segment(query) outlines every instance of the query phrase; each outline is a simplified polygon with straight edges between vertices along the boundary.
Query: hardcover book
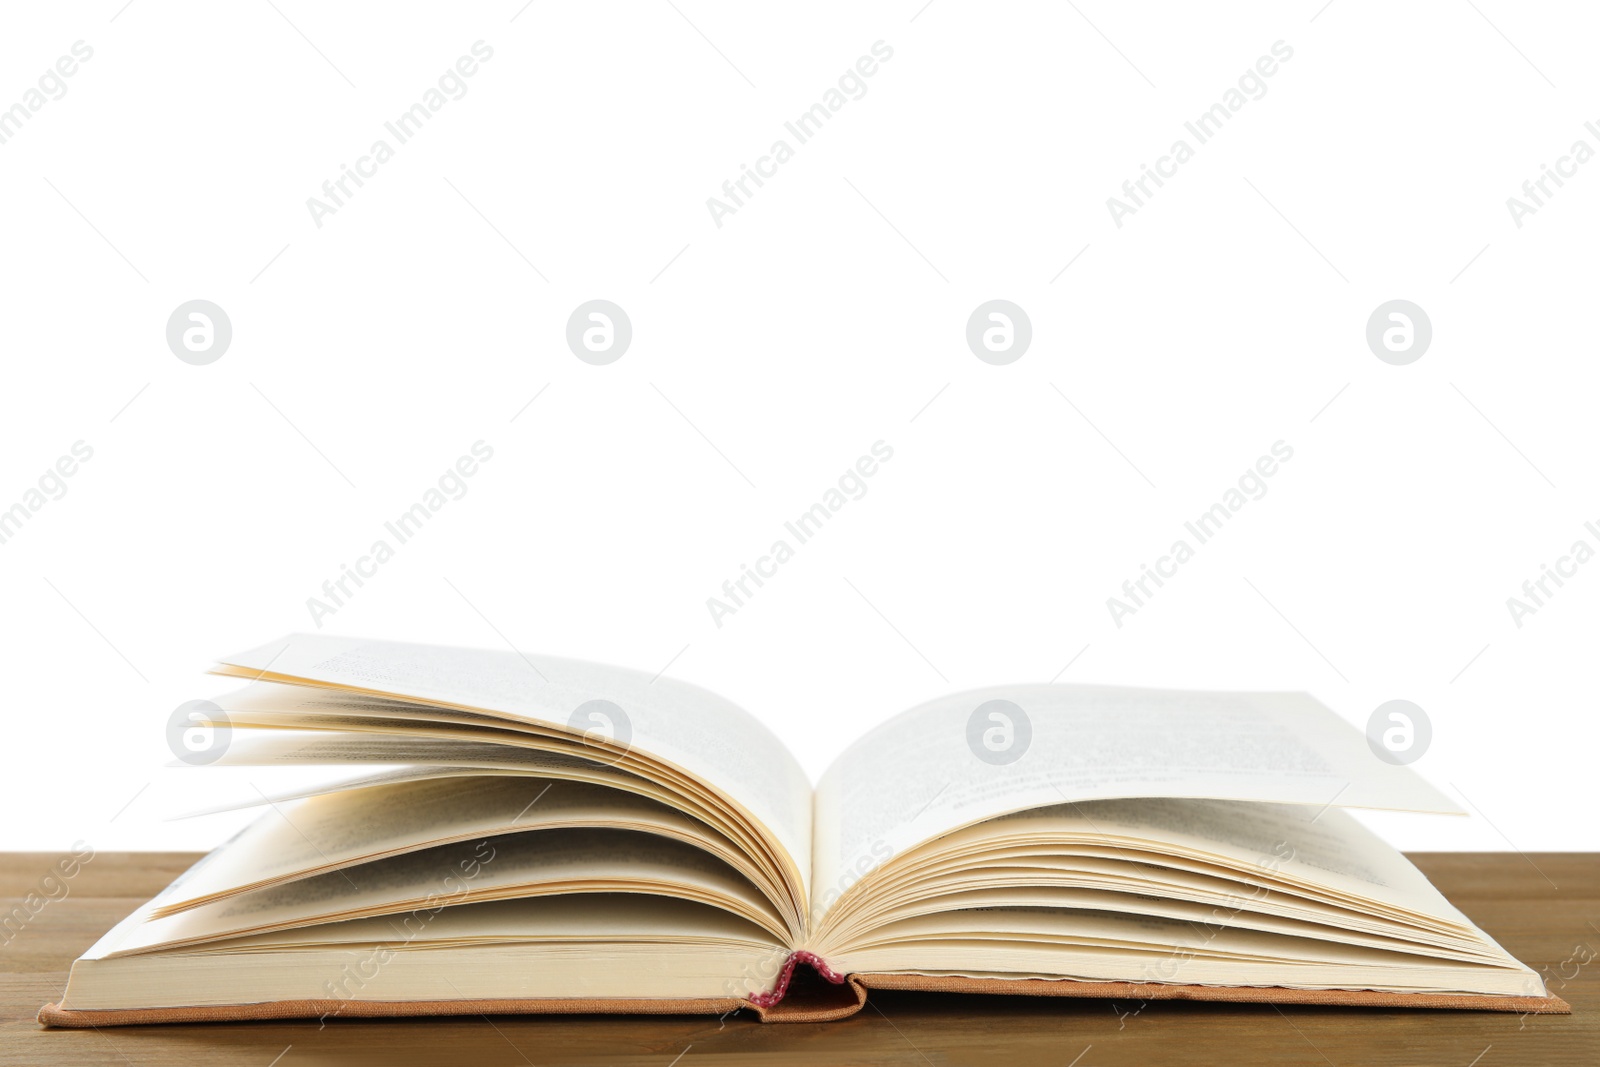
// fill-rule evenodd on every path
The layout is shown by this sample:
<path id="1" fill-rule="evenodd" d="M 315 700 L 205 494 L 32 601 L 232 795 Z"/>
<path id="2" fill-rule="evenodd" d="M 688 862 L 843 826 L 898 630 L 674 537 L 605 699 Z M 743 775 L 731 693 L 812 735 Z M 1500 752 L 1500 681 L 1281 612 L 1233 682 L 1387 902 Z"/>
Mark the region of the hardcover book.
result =
<path id="1" fill-rule="evenodd" d="M 244 684 L 191 710 L 185 761 L 225 766 L 328 766 L 322 783 L 258 799 L 261 816 L 106 934 L 74 964 L 62 1001 L 41 1008 L 39 1021 L 56 1027 L 274 1018 L 537 1012 L 718 1013 L 747 1009 L 765 1020 L 823 1020 L 859 1011 L 872 989 L 1558 1012 L 1568 1005 L 1442 896 L 1410 862 L 1357 821 L 1346 808 L 1461 813 L 1413 769 L 1377 759 L 1361 733 L 1307 695 L 1018 684 L 940 697 L 886 721 L 846 748 L 815 786 L 779 740 L 752 715 L 701 688 L 636 671 L 548 657 L 299 634 L 222 660 L 213 671 Z"/>

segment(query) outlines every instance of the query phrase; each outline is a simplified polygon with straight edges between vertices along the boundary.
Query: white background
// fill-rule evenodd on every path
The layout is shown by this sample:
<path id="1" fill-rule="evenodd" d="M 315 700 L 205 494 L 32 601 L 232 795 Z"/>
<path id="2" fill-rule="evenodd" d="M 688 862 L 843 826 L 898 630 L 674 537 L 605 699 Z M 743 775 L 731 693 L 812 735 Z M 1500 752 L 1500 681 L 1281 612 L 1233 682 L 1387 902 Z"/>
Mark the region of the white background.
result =
<path id="1" fill-rule="evenodd" d="M 1600 162 L 1588 164 L 1519 229 L 1505 203 L 1600 119 L 1594 13 L 1579 5 L 1419 4 L 1043 5 L 677 2 L 323 6 L 112 1 L 8 8 L 0 34 L 0 107 L 10 107 L 79 39 L 94 55 L 0 150 L 4 382 L 0 413 L 0 509 L 15 503 L 80 439 L 95 455 L 0 551 L 5 721 L 0 848 L 208 848 L 239 818 L 163 821 L 215 797 L 230 772 L 169 769 L 163 727 L 175 705 L 228 688 L 201 673 L 213 657 L 315 626 L 306 604 L 480 438 L 495 457 L 332 618 L 326 632 L 565 654 L 669 672 L 727 695 L 768 722 L 816 777 L 845 743 L 895 711 L 952 689 L 1023 680 L 1309 690 L 1360 728 L 1381 701 L 1405 697 L 1427 709 L 1435 739 L 1416 769 L 1469 804 L 1471 818 L 1385 816 L 1373 822 L 1403 848 L 1596 849 L 1594 634 L 1600 563 L 1585 567 L 1518 629 L 1505 602 L 1600 519 L 1593 477 L 1595 231 Z M 1105 605 L 1279 439 L 1295 450 L 1268 488 L 1120 629 Z M 715 627 L 705 604 L 880 439 L 895 456 L 744 608 Z M 1281 39 L 1294 56 L 1139 212 L 1116 227 L 1105 205 Z M 315 226 L 306 204 L 481 39 L 494 56 L 344 207 Z M 894 57 L 720 229 L 705 205 L 881 39 Z M 1380 363 L 1363 338 L 1372 309 L 1394 297 L 1416 301 L 1433 320 L 1433 346 L 1409 367 Z M 164 342 L 170 312 L 195 297 L 221 304 L 234 326 L 231 349 L 209 367 L 180 363 Z M 592 297 L 625 307 L 635 339 L 616 364 L 585 365 L 564 344 L 567 316 Z M 963 339 L 968 314 L 993 297 L 1027 309 L 1033 346 L 1009 367 L 979 362 Z"/>

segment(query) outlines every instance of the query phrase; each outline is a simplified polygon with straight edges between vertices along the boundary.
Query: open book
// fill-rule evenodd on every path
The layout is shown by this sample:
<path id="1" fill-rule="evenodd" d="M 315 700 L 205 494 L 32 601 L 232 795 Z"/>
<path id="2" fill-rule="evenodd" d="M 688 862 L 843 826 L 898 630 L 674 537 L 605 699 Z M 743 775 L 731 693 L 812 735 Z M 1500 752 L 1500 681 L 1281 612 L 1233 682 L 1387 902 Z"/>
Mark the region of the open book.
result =
<path id="1" fill-rule="evenodd" d="M 1408 768 L 1374 758 L 1361 734 L 1307 695 L 1019 685 L 942 697 L 890 719 L 847 747 L 814 789 L 793 756 L 752 715 L 697 687 L 632 671 L 540 656 L 299 635 L 225 659 L 214 670 L 247 683 L 215 701 L 195 740 L 218 765 L 340 765 L 338 780 L 286 796 L 260 796 L 261 817 L 113 929 L 74 964 L 62 1002 L 41 1009 L 41 1022 L 65 1026 L 189 1020 L 485 1012 L 758 1012 L 763 1018 L 822 1019 L 858 1011 L 873 988 L 1565 1012 L 1540 979 L 1457 911 L 1406 859 L 1353 820 L 1344 807 L 1458 813 L 1456 805 Z"/>

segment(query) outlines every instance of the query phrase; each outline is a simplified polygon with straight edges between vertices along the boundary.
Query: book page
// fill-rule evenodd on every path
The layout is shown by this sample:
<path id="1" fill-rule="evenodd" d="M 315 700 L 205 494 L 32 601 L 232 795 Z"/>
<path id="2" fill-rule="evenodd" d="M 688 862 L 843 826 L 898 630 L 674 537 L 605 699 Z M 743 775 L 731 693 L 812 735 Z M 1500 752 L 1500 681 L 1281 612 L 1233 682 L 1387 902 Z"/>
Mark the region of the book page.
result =
<path id="1" fill-rule="evenodd" d="M 204 860 L 114 931 L 115 938 L 96 945 L 96 951 L 107 956 L 213 941 L 228 937 L 386 914 L 418 914 L 457 904 L 545 895 L 624 892 L 656 894 L 718 906 L 755 924 L 781 940 L 790 936 L 786 921 L 768 899 L 726 864 L 696 846 L 648 834 L 608 829 L 552 829 L 439 846 L 246 892 L 168 915 L 160 915 L 167 904 L 184 897 L 189 880 L 204 877 Z"/>
<path id="2" fill-rule="evenodd" d="M 812 914 L 825 909 L 855 881 L 898 852 L 966 825 L 1013 812 L 1068 802 L 1121 798 L 1180 797 L 1460 813 L 1461 809 L 1410 769 L 1375 758 L 1361 733 L 1305 693 L 1199 693 L 1102 687 L 1034 685 L 999 687 L 938 698 L 891 719 L 850 746 L 826 772 L 816 792 Z"/>
<path id="3" fill-rule="evenodd" d="M 1211 908 L 1210 920 L 1231 926 L 1242 915 L 1274 915 L 1408 940 L 1429 946 L 1501 956 L 1408 860 L 1340 809 L 1252 802 L 1159 798 L 1063 804 L 1016 813 L 968 826 L 916 847 L 858 883 L 858 889 L 828 911 L 812 948 L 825 955 L 869 937 L 878 925 L 904 914 L 999 906 L 1021 889 L 1084 888 L 1106 899 L 1145 894 L 1167 906 L 1181 900 Z"/>
<path id="4" fill-rule="evenodd" d="M 510 730 L 493 731 L 513 741 L 486 742 L 443 735 L 443 728 L 429 728 L 427 733 L 397 731 L 423 728 L 380 725 L 357 718 L 360 730 L 299 728 L 304 718 L 236 710 L 229 696 L 217 698 L 226 710 L 237 734 L 212 766 L 329 764 L 349 768 L 373 763 L 383 769 L 357 778 L 349 789 L 427 778 L 493 778 L 538 777 L 596 784 L 656 801 L 692 817 L 735 844 L 768 875 L 760 883 L 798 917 L 806 906 L 797 872 L 789 870 L 770 833 L 739 812 L 714 789 L 637 752 L 620 760 L 639 773 L 570 752 L 573 748 L 586 754 L 598 751 L 551 732 L 537 735 Z M 258 790 L 215 806 L 222 810 L 299 798 L 295 795 L 273 798 Z M 297 724 L 292 728 L 254 729 L 268 718 Z M 312 782 L 299 792 L 306 796 L 336 792 Z M 550 751 L 554 745 L 570 751 Z"/>
<path id="5" fill-rule="evenodd" d="M 1537 974 L 1511 961 L 1503 965 L 1448 959 L 1272 932 L 1199 925 L 1182 919 L 1048 908 L 1005 908 L 979 912 L 936 914 L 900 921 L 881 929 L 875 942 L 830 961 L 847 971 L 868 972 L 1041 974 L 1095 981 L 1168 982 L 1201 985 L 1271 985 L 1370 989 L 1472 991 L 1492 994 L 1545 995 Z"/>
<path id="6" fill-rule="evenodd" d="M 1015 813 L 960 832 L 979 839 L 1026 835 L 1049 839 L 1101 837 L 1125 842 L 1156 841 L 1163 853 L 1194 856 L 1225 866 L 1249 881 L 1268 884 L 1284 880 L 1367 902 L 1374 902 L 1459 925 L 1471 925 L 1410 861 L 1341 809 L 1268 803 L 1157 798 L 1067 804 Z"/>
<path id="7" fill-rule="evenodd" d="M 223 659 L 223 663 L 276 680 L 296 680 L 359 689 L 408 700 L 449 704 L 567 730 L 582 706 L 601 699 L 623 710 L 626 724 L 612 723 L 618 742 L 626 731 L 630 748 L 682 769 L 744 809 L 788 853 L 804 884 L 809 884 L 812 803 L 810 781 L 794 757 L 762 723 L 730 702 L 696 686 L 634 670 L 504 650 L 480 650 L 300 634 Z M 579 715 L 579 733 L 594 721 Z"/>
<path id="8" fill-rule="evenodd" d="M 689 941 L 733 944 L 770 950 L 784 947 L 759 927 L 710 905 L 656 896 L 596 893 L 455 905 L 428 913 L 428 921 L 407 926 L 400 916 L 392 915 L 332 922 L 228 939 L 192 947 L 189 953 L 224 954 L 333 946 L 364 946 L 399 943 L 416 947 L 477 946 L 492 942 L 524 942 L 542 940 L 612 945 L 623 942 L 657 945 Z"/>
<path id="9" fill-rule="evenodd" d="M 337 792 L 272 807 L 187 878 L 180 892 L 157 909 L 157 914 L 168 914 L 233 894 L 403 852 L 447 843 L 492 838 L 512 832 L 581 827 L 624 829 L 655 834 L 702 846 L 770 894 L 780 894 L 732 841 L 668 805 L 628 792 L 592 784 L 550 779 L 489 776 L 390 784 Z"/>
<path id="10" fill-rule="evenodd" d="M 321 794 L 424 779 L 502 776 L 552 778 L 597 784 L 630 792 L 682 808 L 686 802 L 678 792 L 627 771 L 589 759 L 541 749 L 500 744 L 340 730 L 282 729 L 237 729 L 224 752 L 207 766 L 228 767 L 295 767 L 328 766 L 336 769 L 320 779 L 305 781 L 286 789 L 265 790 L 252 785 L 184 814 L 196 816 L 286 802 Z"/>
<path id="11" fill-rule="evenodd" d="M 1228 927 L 1257 930 L 1405 952 L 1430 958 L 1501 965 L 1505 955 L 1479 947 L 1442 946 L 1396 937 L 1383 930 L 1355 929 L 1329 924 L 1319 915 L 1308 918 L 1280 914 L 1271 907 L 1245 911 L 1231 905 L 1222 909 L 1210 902 L 1192 901 L 1169 895 L 1103 888 L 1054 885 L 963 890 L 940 897 L 936 906 L 926 903 L 902 906 L 877 917 L 862 941 L 878 939 L 883 929 L 906 919 L 963 912 L 989 912 L 997 909 L 1042 908 L 1155 916 L 1182 920 L 1199 928 Z M 844 942 L 844 948 L 817 953 L 830 960 L 849 953 L 851 942 Z M 970 925 L 979 932 L 985 927 L 982 915 L 971 916 Z"/>

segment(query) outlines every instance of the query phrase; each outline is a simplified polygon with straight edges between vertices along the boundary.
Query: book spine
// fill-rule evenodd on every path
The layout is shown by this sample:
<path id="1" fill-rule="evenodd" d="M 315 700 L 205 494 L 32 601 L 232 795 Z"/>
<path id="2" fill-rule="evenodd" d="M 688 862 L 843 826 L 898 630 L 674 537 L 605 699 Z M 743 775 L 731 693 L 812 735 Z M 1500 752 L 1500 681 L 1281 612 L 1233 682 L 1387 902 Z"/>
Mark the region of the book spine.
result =
<path id="1" fill-rule="evenodd" d="M 833 970 L 822 958 L 813 953 L 805 951 L 797 951 L 790 954 L 779 973 L 773 989 L 766 993 L 754 994 L 747 998 L 749 1003 L 758 1008 L 770 1008 L 781 1002 L 787 993 L 796 966 L 802 963 L 807 964 L 830 983 L 840 985 L 845 983 L 846 976 Z"/>

